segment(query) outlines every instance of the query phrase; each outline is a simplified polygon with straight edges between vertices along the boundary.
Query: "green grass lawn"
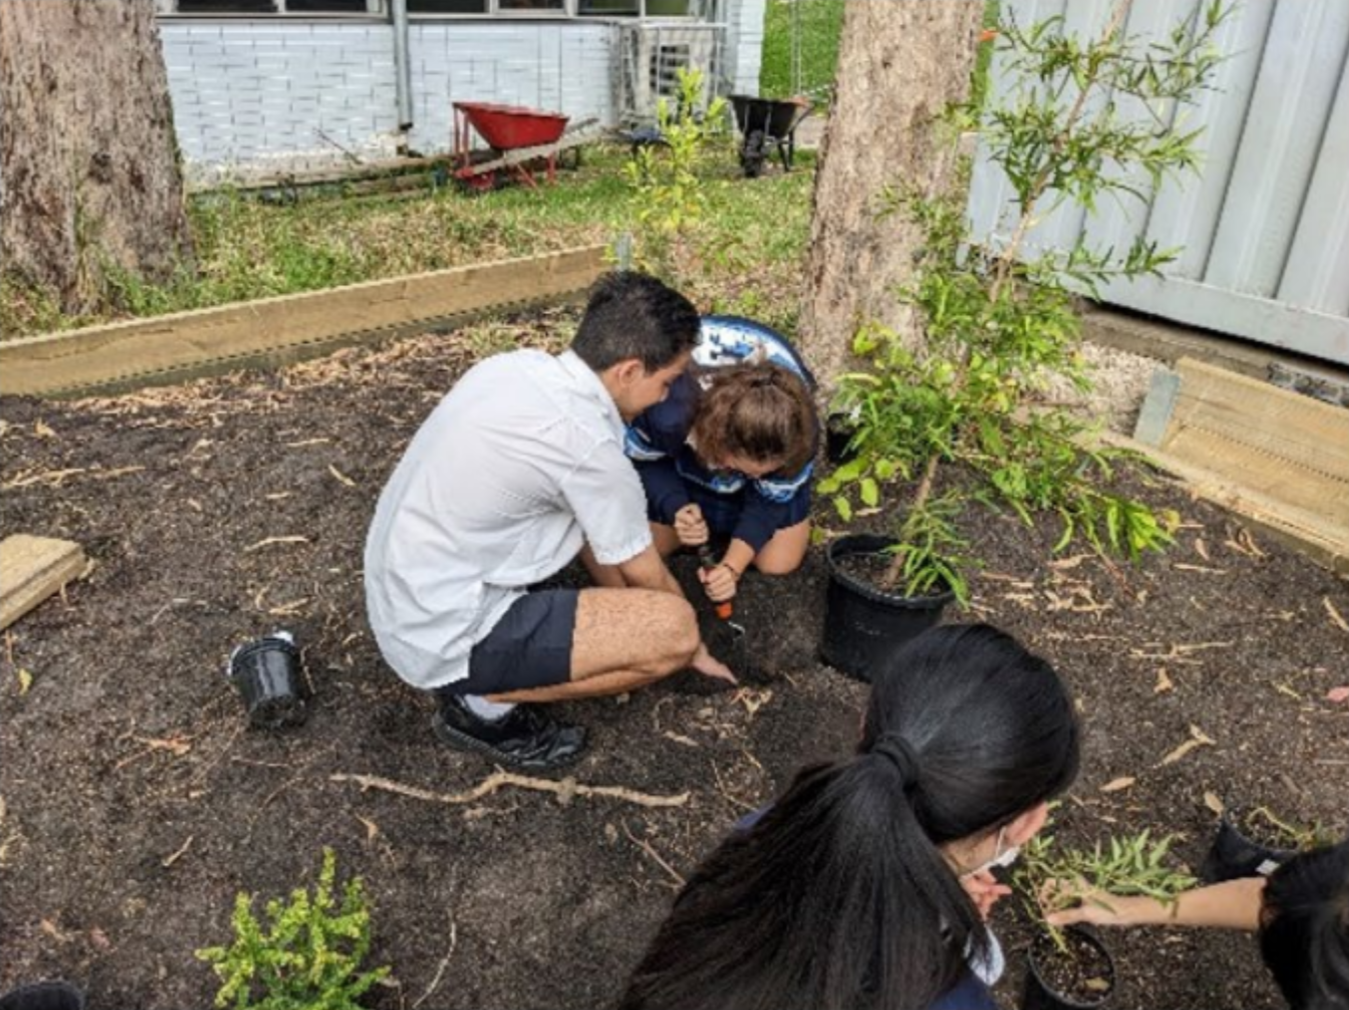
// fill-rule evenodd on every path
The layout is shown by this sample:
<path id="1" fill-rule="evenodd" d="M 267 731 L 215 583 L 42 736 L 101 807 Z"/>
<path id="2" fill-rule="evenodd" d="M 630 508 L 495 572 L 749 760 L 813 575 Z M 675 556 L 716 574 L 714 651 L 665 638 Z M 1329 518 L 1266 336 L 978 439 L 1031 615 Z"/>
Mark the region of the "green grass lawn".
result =
<path id="1" fill-rule="evenodd" d="M 832 85 L 838 57 L 838 49 L 846 0 L 767 0 L 760 84 L 761 94 L 767 97 L 780 98 L 790 97 L 795 92 L 817 92 Z M 801 59 L 801 78 L 797 89 L 792 78 L 792 44 L 794 20 L 800 37 Z"/>
<path id="2" fill-rule="evenodd" d="M 835 75 L 846 0 L 767 0 L 760 82 L 761 95 L 777 98 L 790 97 L 795 91 L 819 93 L 831 85 Z M 985 91 L 988 68 L 994 46 L 985 44 L 980 46 L 972 84 L 973 95 L 980 104 Z M 794 31 L 799 34 L 801 53 L 801 77 L 798 88 L 792 80 L 792 48 Z M 985 0 L 983 24 L 986 29 L 996 26 L 1000 0 Z M 856 0 L 856 2 L 895 2 L 895 0 Z"/>
<path id="3" fill-rule="evenodd" d="M 611 241 L 633 225 L 638 207 L 621 171 L 628 157 L 626 147 L 591 147 L 580 170 L 559 172 L 557 184 L 532 190 L 517 185 L 479 196 L 466 195 L 451 186 L 433 189 L 433 176 L 426 174 L 423 188 L 410 194 L 354 195 L 340 187 L 304 191 L 291 203 L 266 202 L 254 194 L 227 191 L 199 195 L 189 211 L 196 248 L 196 270 L 164 285 L 150 285 L 129 278 L 113 286 L 104 312 L 81 317 L 65 316 L 38 293 L 9 286 L 0 289 L 0 331 L 8 338 L 125 318 L 148 316 L 291 293 Z M 808 234 L 813 155 L 803 151 L 792 174 L 773 172 L 753 182 L 741 178 L 729 140 L 706 182 L 711 210 L 694 234 L 691 276 L 681 279 L 707 310 L 743 312 L 786 326 L 795 320 L 797 273 Z M 794 291 L 785 303 L 778 290 Z"/>

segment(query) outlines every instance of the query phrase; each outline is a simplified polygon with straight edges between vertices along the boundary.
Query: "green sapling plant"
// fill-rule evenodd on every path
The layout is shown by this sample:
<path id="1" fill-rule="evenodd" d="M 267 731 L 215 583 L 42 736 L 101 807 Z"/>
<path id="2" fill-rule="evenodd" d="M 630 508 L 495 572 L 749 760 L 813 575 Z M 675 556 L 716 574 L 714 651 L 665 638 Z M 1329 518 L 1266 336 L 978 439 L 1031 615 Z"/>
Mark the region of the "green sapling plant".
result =
<path id="1" fill-rule="evenodd" d="M 222 983 L 215 999 L 215 1007 L 239 1010 L 359 1010 L 359 997 L 390 973 L 387 966 L 364 971 L 362 967 L 370 948 L 369 910 L 360 877 L 350 879 L 337 891 L 335 854 L 325 848 L 322 868 L 312 894 L 305 888 L 294 889 L 287 903 L 275 898 L 266 902 L 264 922 L 253 913 L 253 896 L 243 891 L 237 897 L 231 922 L 236 936 L 230 945 L 199 949 L 195 956 L 211 964 Z"/>
<path id="2" fill-rule="evenodd" d="M 680 68 L 677 72 L 677 97 L 673 104 L 664 96 L 657 102 L 657 124 L 663 143 L 640 146 L 625 169 L 627 181 L 636 195 L 636 265 L 656 275 L 673 281 L 687 246 L 688 234 L 707 212 L 708 196 L 703 176 L 714 152 L 727 138 L 727 105 L 721 97 L 706 98 L 706 82 L 701 70 Z"/>
<path id="3" fill-rule="evenodd" d="M 873 322 L 859 327 L 851 348 L 863 366 L 839 379 L 834 409 L 853 420 L 856 457 L 819 484 L 846 523 L 860 506 L 878 508 L 884 487 L 898 481 L 916 482 L 898 524 L 893 561 L 880 586 L 916 596 L 945 585 L 964 601 L 969 587 L 955 558 L 963 547 L 954 523 L 962 503 L 971 499 L 1012 510 L 1028 522 L 1034 513 L 1055 513 L 1063 524 L 1057 550 L 1082 537 L 1096 550 L 1132 558 L 1169 545 L 1175 516 L 1108 489 L 1116 463 L 1131 454 L 1092 443 L 1092 421 L 1044 399 L 1051 380 L 1086 392 L 1092 385 L 1081 355 L 1076 299 L 1108 280 L 1154 274 L 1178 254 L 1140 236 L 1127 250 L 1091 248 L 1083 238 L 1068 249 L 1035 249 L 1028 240 L 1036 223 L 1065 203 L 1092 213 L 1102 201 L 1140 198 L 1139 177 L 1156 182 L 1195 168 L 1197 131 L 1181 131 L 1167 111 L 1208 87 L 1220 59 L 1212 41 L 1229 10 L 1213 1 L 1161 40 L 1143 40 L 1123 30 L 1131 0 L 1120 0 L 1102 35 L 1086 43 L 1066 32 L 1063 18 L 1053 17 L 1024 30 L 1011 21 L 1001 27 L 998 44 L 1010 86 L 999 97 L 953 111 L 955 126 L 980 126 L 981 145 L 1012 186 L 1011 217 L 1006 240 L 979 241 L 970 231 L 961 197 L 928 194 L 913 186 L 884 193 L 886 212 L 910 215 L 925 236 L 912 281 L 898 292 L 917 312 L 920 342 Z M 971 478 L 957 495 L 941 492 L 941 463 L 958 463 Z M 1120 104 L 1131 97 L 1148 115 L 1120 115 Z"/>
<path id="4" fill-rule="evenodd" d="M 1087 850 L 1056 847 L 1054 836 L 1042 832 L 1025 847 L 1012 880 L 1028 913 L 1063 951 L 1067 949 L 1061 930 L 1046 922 L 1046 915 L 1077 905 L 1081 901 L 1097 902 L 1108 909 L 1107 899 L 1101 895 L 1149 897 L 1171 906 L 1180 894 L 1196 885 L 1196 878 L 1173 866 L 1170 856 L 1173 834 L 1154 840 L 1147 829 L 1134 836 L 1113 836 Z"/>

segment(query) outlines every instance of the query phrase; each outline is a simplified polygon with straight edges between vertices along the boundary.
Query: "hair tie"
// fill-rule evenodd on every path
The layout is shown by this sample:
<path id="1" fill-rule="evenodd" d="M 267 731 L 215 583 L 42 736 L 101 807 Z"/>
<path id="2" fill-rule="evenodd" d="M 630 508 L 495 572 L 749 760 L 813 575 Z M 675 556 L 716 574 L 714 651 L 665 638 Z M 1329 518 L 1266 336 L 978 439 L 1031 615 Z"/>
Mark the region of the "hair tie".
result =
<path id="1" fill-rule="evenodd" d="M 871 753 L 888 761 L 898 772 L 906 792 L 910 791 L 916 786 L 920 771 L 917 753 L 906 739 L 896 733 L 887 733 L 880 736 L 873 746 Z"/>

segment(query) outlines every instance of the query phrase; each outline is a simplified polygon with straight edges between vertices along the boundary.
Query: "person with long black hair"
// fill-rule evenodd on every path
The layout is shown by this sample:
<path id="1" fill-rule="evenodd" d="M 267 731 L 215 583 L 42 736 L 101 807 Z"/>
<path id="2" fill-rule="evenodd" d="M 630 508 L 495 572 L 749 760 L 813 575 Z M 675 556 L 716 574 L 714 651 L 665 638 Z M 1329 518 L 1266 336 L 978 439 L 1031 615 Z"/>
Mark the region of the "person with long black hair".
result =
<path id="1" fill-rule="evenodd" d="M 1009 636 L 985 624 L 933 628 L 899 651 L 874 681 L 860 745 L 850 759 L 803 769 L 786 793 L 751 824 L 733 833 L 695 870 L 635 971 L 619 1004 L 621 1010 L 979 1010 L 995 1007 L 984 981 L 1000 957 L 984 918 L 1004 891 L 988 870 L 1005 863 L 1046 823 L 1048 802 L 1073 782 L 1079 765 L 1079 730 L 1069 693 L 1053 669 Z"/>

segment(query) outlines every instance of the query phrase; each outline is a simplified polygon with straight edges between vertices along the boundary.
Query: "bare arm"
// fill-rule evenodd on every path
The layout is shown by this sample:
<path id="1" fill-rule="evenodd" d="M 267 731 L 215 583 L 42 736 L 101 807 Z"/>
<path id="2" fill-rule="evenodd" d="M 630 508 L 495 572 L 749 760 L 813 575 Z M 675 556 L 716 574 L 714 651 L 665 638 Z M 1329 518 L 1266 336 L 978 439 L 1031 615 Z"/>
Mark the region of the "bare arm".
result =
<path id="1" fill-rule="evenodd" d="M 653 544 L 632 558 L 616 566 L 627 586 L 671 593 L 684 598 L 684 592 L 669 570 Z"/>
<path id="2" fill-rule="evenodd" d="M 1047 922 L 1059 926 L 1080 922 L 1111 926 L 1164 925 L 1227 928 L 1254 931 L 1258 928 L 1265 877 L 1253 877 L 1232 880 L 1183 892 L 1174 903 L 1166 904 L 1145 896 L 1117 896 L 1098 891 L 1084 892 L 1077 907 L 1048 914 Z"/>

